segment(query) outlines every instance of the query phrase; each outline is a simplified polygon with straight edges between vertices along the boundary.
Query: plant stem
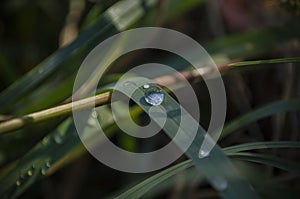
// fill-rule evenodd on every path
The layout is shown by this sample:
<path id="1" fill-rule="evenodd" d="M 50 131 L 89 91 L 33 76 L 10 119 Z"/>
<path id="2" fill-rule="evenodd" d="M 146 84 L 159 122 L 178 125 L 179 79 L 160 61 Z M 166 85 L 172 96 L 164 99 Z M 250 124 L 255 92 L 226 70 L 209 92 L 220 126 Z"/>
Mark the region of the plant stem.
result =
<path id="1" fill-rule="evenodd" d="M 110 92 L 106 92 L 98 95 L 80 100 L 62 105 L 44 110 L 33 113 L 17 118 L 11 119 L 7 121 L 0 123 L 0 134 L 8 132 L 19 129 L 27 125 L 51 119 L 56 117 L 65 115 L 69 114 L 73 111 L 81 110 L 87 108 L 97 105 L 101 105 L 106 103 L 109 101 L 110 97 Z"/>
<path id="2" fill-rule="evenodd" d="M 300 57 L 294 57 L 290 58 L 281 58 L 265 60 L 246 61 L 239 62 L 228 64 L 228 66 L 236 67 L 239 66 L 248 66 L 253 65 L 270 64 L 283 63 L 287 63 L 300 62 Z"/>
<path id="3" fill-rule="evenodd" d="M 33 113 L 16 118 L 11 119 L 0 123 L 0 134 L 10 132 L 21 128 L 28 125 L 40 122 L 51 119 L 56 117 L 70 114 L 73 111 L 81 110 L 83 109 L 101 105 L 109 103 L 110 97 L 110 92 L 105 92 L 92 97 L 87 98 L 55 107 Z M 204 67 L 197 70 L 187 71 L 178 72 L 171 75 L 167 75 L 156 78 L 154 82 L 162 86 L 172 85 L 185 79 L 190 81 L 199 78 L 204 75 L 209 75 L 215 71 L 212 67 Z M 218 66 L 218 70 L 221 72 L 229 69 L 236 66 L 244 66 L 262 64 L 286 63 L 293 62 L 300 62 L 300 57 L 295 57 L 291 58 L 283 58 L 266 60 L 252 61 L 246 61 L 233 63 L 225 65 Z"/>

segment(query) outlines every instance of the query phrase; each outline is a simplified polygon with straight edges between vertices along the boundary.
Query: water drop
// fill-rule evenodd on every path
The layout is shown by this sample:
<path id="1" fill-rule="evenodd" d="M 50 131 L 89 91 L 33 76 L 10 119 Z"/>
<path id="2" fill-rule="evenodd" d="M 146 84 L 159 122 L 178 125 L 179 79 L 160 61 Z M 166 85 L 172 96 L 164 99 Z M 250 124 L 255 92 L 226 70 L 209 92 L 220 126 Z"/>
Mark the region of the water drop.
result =
<path id="1" fill-rule="evenodd" d="M 39 75 L 40 74 L 44 72 L 44 69 L 40 68 L 38 71 Z"/>
<path id="2" fill-rule="evenodd" d="M 97 118 L 98 116 L 98 115 L 97 111 L 93 111 L 91 115 L 92 117 Z"/>
<path id="3" fill-rule="evenodd" d="M 90 126 L 94 126 L 98 124 L 98 118 L 97 120 L 98 116 L 98 113 L 95 111 L 94 110 L 91 114 L 90 118 L 87 120 L 89 121 L 87 121 Z"/>
<path id="4" fill-rule="evenodd" d="M 41 174 L 44 175 L 46 175 L 47 170 L 44 168 L 41 169 Z"/>
<path id="5" fill-rule="evenodd" d="M 43 145 L 47 145 L 49 142 L 49 137 L 47 136 L 43 138 L 42 143 Z"/>
<path id="6" fill-rule="evenodd" d="M 47 172 L 51 166 L 50 162 L 46 162 L 45 166 L 41 169 L 41 173 L 42 175 L 46 175 Z"/>
<path id="7" fill-rule="evenodd" d="M 211 152 L 203 149 L 200 149 L 198 156 L 200 159 L 204 158 L 208 156 L 209 156 L 210 153 Z"/>
<path id="8" fill-rule="evenodd" d="M 19 186 L 17 187 L 21 186 L 21 181 L 19 180 L 16 181 L 16 186 Z"/>
<path id="9" fill-rule="evenodd" d="M 30 170 L 28 170 L 27 173 L 28 176 L 32 176 L 33 174 L 34 173 Z"/>
<path id="10" fill-rule="evenodd" d="M 158 106 L 159 105 L 163 102 L 164 98 L 164 94 L 162 93 L 160 89 L 156 88 L 157 87 L 150 88 L 150 86 L 146 84 L 146 85 L 143 86 L 149 89 L 145 92 L 145 101 L 149 104 L 154 106 Z"/>
<path id="11" fill-rule="evenodd" d="M 55 143 L 60 144 L 64 143 L 63 142 L 63 138 L 60 136 L 62 135 L 56 134 L 55 133 L 54 138 Z"/>
<path id="12" fill-rule="evenodd" d="M 216 178 L 212 180 L 212 184 L 216 190 L 221 191 L 223 191 L 227 189 L 228 185 L 228 183 L 226 179 L 219 177 Z"/>
<path id="13" fill-rule="evenodd" d="M 51 167 L 51 166 L 50 162 L 46 162 L 45 166 L 49 168 Z"/>

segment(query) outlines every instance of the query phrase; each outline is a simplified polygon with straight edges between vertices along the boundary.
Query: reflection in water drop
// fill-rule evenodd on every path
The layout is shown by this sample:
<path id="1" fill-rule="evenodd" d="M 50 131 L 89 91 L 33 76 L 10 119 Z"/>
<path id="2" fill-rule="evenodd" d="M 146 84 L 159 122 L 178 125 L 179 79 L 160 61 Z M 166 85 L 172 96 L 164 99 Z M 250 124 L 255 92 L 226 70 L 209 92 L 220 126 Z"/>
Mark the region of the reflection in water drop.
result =
<path id="1" fill-rule="evenodd" d="M 148 84 L 147 84 L 143 85 L 144 90 L 145 89 L 147 89 L 151 86 Z"/>
<path id="2" fill-rule="evenodd" d="M 200 159 L 204 158 L 208 156 L 209 156 L 210 152 L 210 151 L 202 149 L 200 149 L 198 156 Z"/>
<path id="3" fill-rule="evenodd" d="M 162 92 L 152 91 L 148 93 L 147 93 L 145 97 L 145 101 L 149 104 L 154 106 L 158 106 L 159 105 L 163 102 L 164 98 L 164 94 Z"/>

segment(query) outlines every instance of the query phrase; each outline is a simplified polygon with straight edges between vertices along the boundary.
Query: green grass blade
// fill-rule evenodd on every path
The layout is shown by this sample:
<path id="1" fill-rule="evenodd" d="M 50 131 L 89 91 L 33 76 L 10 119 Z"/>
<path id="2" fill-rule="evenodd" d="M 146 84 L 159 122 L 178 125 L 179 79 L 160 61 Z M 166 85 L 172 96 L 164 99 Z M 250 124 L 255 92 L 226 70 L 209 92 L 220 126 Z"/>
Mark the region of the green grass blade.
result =
<path id="1" fill-rule="evenodd" d="M 37 144 L 18 162 L 17 166 L 10 171 L 5 177 L 1 179 L 0 186 L 0 194 L 1 198 L 15 198 L 19 196 L 35 182 L 42 177 L 52 173 L 77 157 L 85 151 L 80 139 L 76 131 L 72 118 L 69 118 L 60 125 L 57 130 L 44 137 L 42 141 Z M 104 106 L 96 107 L 96 111 L 101 115 L 100 119 L 107 136 L 111 135 L 117 130 L 116 126 L 113 122 L 112 116 L 110 111 L 106 111 Z M 87 126 L 83 134 L 88 137 L 89 144 L 92 144 L 101 142 L 102 137 L 94 136 L 99 132 L 92 126 Z M 131 117 L 136 118 L 141 112 L 140 107 L 133 107 L 131 110 Z M 128 115 L 121 114 L 120 117 L 121 119 Z M 30 170 L 30 175 L 27 174 Z"/>
<path id="2" fill-rule="evenodd" d="M 183 162 L 164 170 L 148 178 L 135 186 L 116 197 L 113 198 L 120 199 L 128 199 L 126 198 L 135 199 L 140 198 L 145 194 L 151 189 L 160 183 L 174 175 L 186 169 L 191 167 L 193 165 L 191 160 L 188 160 Z"/>
<path id="3" fill-rule="evenodd" d="M 91 49 L 101 41 L 117 32 L 125 29 L 135 22 L 145 13 L 145 9 L 154 5 L 157 0 L 145 0 L 142 4 L 140 0 L 123 0 L 110 7 L 93 25 L 82 32 L 79 35 L 71 44 L 57 51 L 24 76 L 9 87 L 0 94 L 1 111 L 9 109 L 9 106 L 14 104 L 17 100 L 26 95 L 39 85 L 42 82 L 63 66 L 65 68 L 72 68 L 74 72 L 75 70 L 79 66 L 83 59 Z"/>
<path id="4" fill-rule="evenodd" d="M 300 31 L 300 27 L 299 23 L 295 22 L 293 23 L 283 24 L 278 26 L 267 28 L 262 29 L 257 31 L 250 32 L 243 34 L 232 35 L 228 37 L 218 39 L 204 46 L 209 53 L 212 54 L 226 57 L 230 60 L 240 58 L 252 57 L 257 56 L 261 56 L 274 51 L 281 44 L 288 41 L 292 38 L 298 38 Z"/>
<path id="5" fill-rule="evenodd" d="M 298 175 L 300 175 L 300 164 L 297 162 L 296 162 L 281 158 L 270 155 L 263 154 L 249 153 L 244 152 L 241 152 L 237 153 L 232 153 L 228 154 L 230 157 L 235 158 L 241 160 L 257 163 L 267 165 L 274 167 L 294 173 Z"/>
<path id="6" fill-rule="evenodd" d="M 57 131 L 47 136 L 39 143 L 19 161 L 17 166 L 6 176 L 1 180 L 0 185 L 0 194 L 2 198 L 16 198 L 22 193 L 32 184 L 39 178 L 48 173 L 52 167 L 52 165 L 65 155 L 65 152 L 74 147 L 80 145 L 80 139 L 74 133 L 74 127 L 70 119 L 62 123 L 62 124 Z"/>
<path id="7" fill-rule="evenodd" d="M 288 171 L 296 171 L 300 168 L 295 167 L 296 163 L 289 163 L 286 165 L 277 165 L 281 162 L 279 161 L 286 162 L 285 160 L 265 155 L 261 155 L 257 160 L 253 160 L 245 159 L 246 157 L 237 156 L 238 152 L 249 150 L 263 149 L 278 148 L 300 148 L 300 142 L 288 142 L 290 141 L 284 142 L 260 142 L 250 143 L 233 146 L 223 148 L 223 151 L 231 157 L 254 162 L 265 164 L 279 168 L 283 168 Z M 157 184 L 161 183 L 168 178 L 179 173 L 179 172 L 188 168 L 192 165 L 192 160 L 187 160 L 170 168 L 164 170 L 159 173 L 154 175 L 133 187 L 127 191 L 116 197 L 120 199 L 127 198 L 139 198 L 155 187 Z M 267 160 L 273 160 L 268 162 Z M 248 154 L 247 158 L 250 155 Z M 245 155 L 244 153 L 241 154 Z"/>
<path id="8" fill-rule="evenodd" d="M 237 145 L 232 146 L 224 148 L 223 149 L 225 153 L 235 153 L 243 151 L 251 150 L 264 149 L 283 148 L 300 148 L 300 142 L 286 141 L 269 141 L 265 142 L 259 142 L 249 143 Z"/>
<path id="9" fill-rule="evenodd" d="M 292 57 L 288 58 L 281 58 L 265 60 L 246 61 L 233 63 L 228 64 L 228 66 L 238 67 L 239 66 L 247 66 L 256 65 L 269 64 L 286 63 L 291 63 L 300 62 L 300 57 Z"/>
<path id="10" fill-rule="evenodd" d="M 164 95 L 164 101 L 161 105 L 168 114 L 167 120 L 163 126 L 160 122 L 159 117 L 152 117 L 153 120 L 159 124 L 170 138 L 174 137 L 179 127 L 185 133 L 189 135 L 192 126 L 198 125 L 197 134 L 188 150 L 185 153 L 201 171 L 214 187 L 216 179 L 224 179 L 228 184 L 225 191 L 221 189 L 219 193 L 223 198 L 231 198 L 229 199 L 239 198 L 242 196 L 245 198 L 258 198 L 257 193 L 253 190 L 248 182 L 240 176 L 231 162 L 217 144 L 213 149 L 208 157 L 204 158 L 199 158 L 198 154 L 205 136 L 205 131 L 193 118 L 190 114 L 180 107 L 180 106 L 170 95 L 163 91 Z M 151 117 L 149 111 L 152 107 L 144 101 L 145 92 L 140 86 L 130 97 Z M 136 80 L 135 85 L 143 85 L 149 82 L 147 82 Z M 131 89 L 125 86 L 121 88 L 125 92 Z M 181 148 L 181 142 L 176 142 L 177 146 Z M 183 116 L 185 122 L 181 122 L 181 116 Z M 149 86 L 153 86 L 159 88 L 154 83 Z M 160 107 L 156 107 L 163 111 L 165 111 Z M 177 114 L 178 110 L 181 110 L 181 113 Z"/>
<path id="11" fill-rule="evenodd" d="M 280 101 L 272 103 L 257 109 L 246 114 L 226 124 L 222 132 L 221 137 L 222 138 L 228 135 L 234 131 L 253 122 L 258 120 L 272 115 L 278 113 L 288 111 L 293 111 L 300 110 L 300 99 L 289 99 L 291 100 Z"/>

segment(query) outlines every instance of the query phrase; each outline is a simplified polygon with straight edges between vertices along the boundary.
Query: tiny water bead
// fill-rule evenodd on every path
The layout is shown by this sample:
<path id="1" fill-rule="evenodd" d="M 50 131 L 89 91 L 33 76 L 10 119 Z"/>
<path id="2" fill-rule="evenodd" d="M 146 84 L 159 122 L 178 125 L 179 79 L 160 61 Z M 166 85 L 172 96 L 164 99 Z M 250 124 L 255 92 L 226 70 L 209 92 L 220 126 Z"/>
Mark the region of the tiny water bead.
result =
<path id="1" fill-rule="evenodd" d="M 162 103 L 164 98 L 164 94 L 162 93 L 154 92 L 150 92 L 152 93 L 148 93 L 145 97 L 146 102 L 149 104 L 154 105 L 152 106 L 157 106 L 161 104 Z"/>
<path id="2" fill-rule="evenodd" d="M 47 171 L 47 169 L 43 168 L 41 170 L 41 174 L 44 175 L 46 175 Z"/>
<path id="3" fill-rule="evenodd" d="M 21 181 L 19 180 L 17 180 L 15 184 L 17 185 L 15 186 L 19 186 L 17 187 L 21 186 Z"/>
<path id="4" fill-rule="evenodd" d="M 63 142 L 63 137 L 62 139 L 61 135 L 57 134 L 55 134 L 53 138 L 56 144 L 62 144 Z"/>
<path id="5" fill-rule="evenodd" d="M 42 69 L 41 67 L 38 71 L 39 74 L 43 73 L 44 71 L 43 67 Z"/>
<path id="6" fill-rule="evenodd" d="M 98 114 L 97 111 L 93 111 L 91 114 L 92 117 L 94 118 L 98 118 Z"/>
<path id="7" fill-rule="evenodd" d="M 91 114 L 90 118 L 88 119 L 88 123 L 90 126 L 94 126 L 98 124 L 98 113 L 95 111 L 94 110 Z"/>
<path id="8" fill-rule="evenodd" d="M 200 149 L 198 156 L 200 159 L 204 158 L 208 156 L 209 156 L 210 152 L 210 151 L 202 149 Z"/>
<path id="9" fill-rule="evenodd" d="M 46 162 L 45 166 L 49 168 L 51 167 L 51 166 L 50 162 Z"/>
<path id="10" fill-rule="evenodd" d="M 146 84 L 142 87 L 145 89 L 147 89 L 147 91 L 145 91 L 145 96 L 144 98 L 147 103 L 151 105 L 156 106 L 160 105 L 163 101 L 164 99 L 164 95 L 160 89 L 156 87 L 150 87 L 150 85 L 148 84 Z"/>
<path id="11" fill-rule="evenodd" d="M 218 177 L 212 180 L 212 184 L 217 191 L 225 191 L 227 189 L 228 185 L 228 183 L 226 179 L 221 177 Z"/>
<path id="12" fill-rule="evenodd" d="M 33 176 L 33 167 L 31 166 L 32 167 L 25 172 L 21 174 L 20 175 L 18 179 L 15 183 L 16 186 L 19 187 L 24 184 L 25 184 L 29 177 Z"/>
<path id="13" fill-rule="evenodd" d="M 47 136 L 42 139 L 42 144 L 45 146 L 49 143 L 50 139 L 49 140 L 49 136 Z"/>
<path id="14" fill-rule="evenodd" d="M 47 172 L 51 166 L 50 162 L 46 162 L 44 167 L 41 169 L 41 173 L 42 175 L 46 175 Z"/>
<path id="15" fill-rule="evenodd" d="M 27 173 L 28 176 L 32 176 L 33 174 L 32 170 L 28 170 Z"/>

